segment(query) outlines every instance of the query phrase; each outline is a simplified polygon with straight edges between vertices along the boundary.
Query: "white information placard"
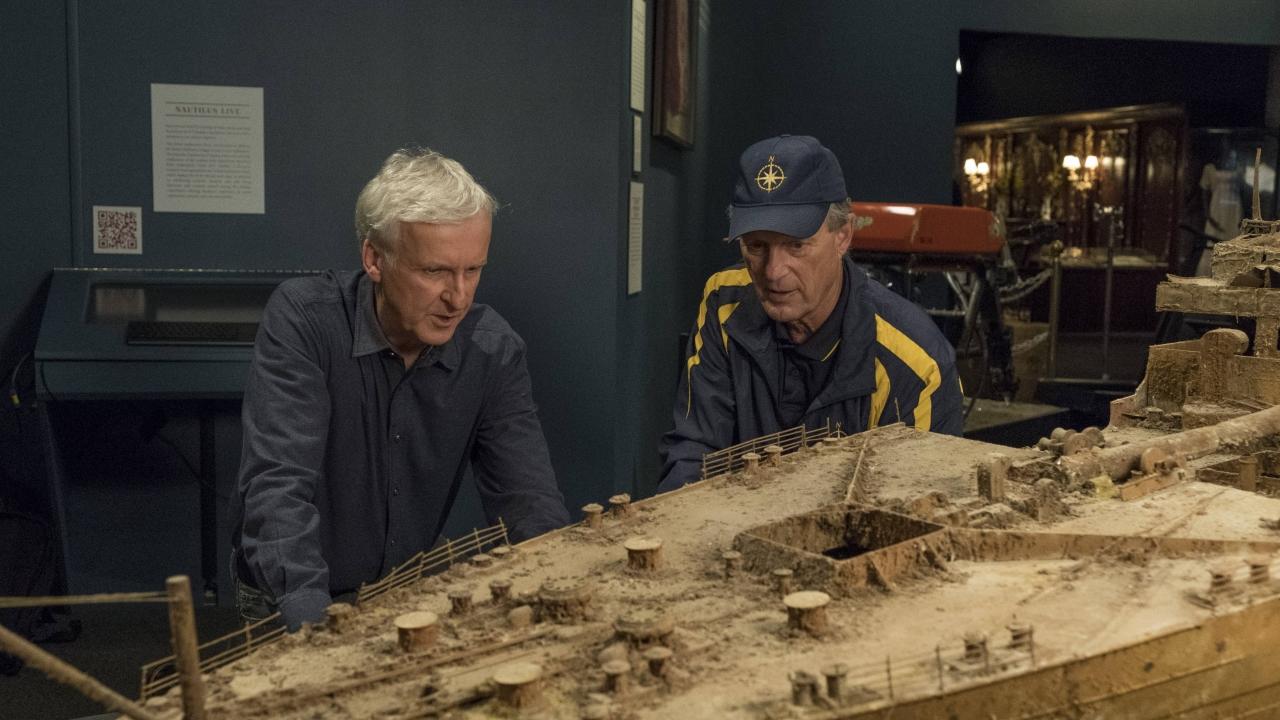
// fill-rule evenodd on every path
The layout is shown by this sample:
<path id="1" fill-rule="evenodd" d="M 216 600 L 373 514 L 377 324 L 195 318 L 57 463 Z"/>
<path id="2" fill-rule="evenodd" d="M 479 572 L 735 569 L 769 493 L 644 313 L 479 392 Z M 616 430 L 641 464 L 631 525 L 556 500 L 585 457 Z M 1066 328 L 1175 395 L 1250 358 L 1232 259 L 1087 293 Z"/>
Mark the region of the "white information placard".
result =
<path id="1" fill-rule="evenodd" d="M 263 88 L 164 84 L 152 83 L 151 88 L 153 203 L 155 212 L 222 213 L 264 214 Z"/>
<path id="2" fill-rule="evenodd" d="M 628 241 L 628 273 L 627 286 L 629 295 L 641 292 L 642 288 L 642 268 L 644 209 L 644 186 L 641 182 L 630 181 L 629 206 Z"/>
<path id="3" fill-rule="evenodd" d="M 643 169 L 643 120 L 642 116 L 633 114 L 633 128 L 632 139 L 633 145 L 632 172 L 635 176 L 641 174 Z"/>
<path id="4" fill-rule="evenodd" d="M 631 109 L 641 113 L 645 112 L 646 54 L 646 28 L 647 6 L 646 0 L 632 0 L 631 11 L 630 105 Z"/>

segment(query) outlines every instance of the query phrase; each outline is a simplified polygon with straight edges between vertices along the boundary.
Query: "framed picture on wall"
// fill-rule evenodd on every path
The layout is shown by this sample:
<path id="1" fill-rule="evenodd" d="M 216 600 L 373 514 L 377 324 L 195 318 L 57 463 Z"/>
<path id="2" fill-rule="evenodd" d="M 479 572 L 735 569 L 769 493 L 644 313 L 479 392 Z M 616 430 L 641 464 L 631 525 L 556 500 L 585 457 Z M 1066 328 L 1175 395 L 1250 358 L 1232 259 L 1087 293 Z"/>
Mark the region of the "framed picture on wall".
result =
<path id="1" fill-rule="evenodd" d="M 695 44 L 698 0 L 656 0 L 654 64 L 653 134 L 685 148 L 693 147 L 696 93 Z"/>

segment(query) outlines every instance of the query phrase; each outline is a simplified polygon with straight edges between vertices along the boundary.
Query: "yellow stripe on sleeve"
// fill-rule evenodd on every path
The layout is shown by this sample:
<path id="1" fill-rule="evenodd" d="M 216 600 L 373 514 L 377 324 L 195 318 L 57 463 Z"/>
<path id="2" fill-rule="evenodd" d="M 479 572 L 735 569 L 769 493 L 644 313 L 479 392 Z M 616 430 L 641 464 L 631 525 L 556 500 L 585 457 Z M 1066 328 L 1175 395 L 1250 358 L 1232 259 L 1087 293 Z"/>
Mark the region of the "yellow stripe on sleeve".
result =
<path id="1" fill-rule="evenodd" d="M 730 303 L 719 308 L 717 313 L 720 326 L 720 330 L 723 346 L 727 353 L 729 342 L 727 332 L 724 327 L 725 323 L 741 303 Z"/>
<path id="2" fill-rule="evenodd" d="M 871 407 L 869 420 L 867 428 L 872 429 L 877 427 L 890 393 L 891 386 L 887 373 L 879 359 L 874 359 L 875 375 L 875 390 L 871 398 Z"/>
<path id="3" fill-rule="evenodd" d="M 707 304 L 710 294 L 722 287 L 747 285 L 751 282 L 749 272 L 744 268 L 718 272 L 711 276 L 704 287 L 704 293 L 698 309 L 697 325 L 694 337 L 694 351 L 687 361 L 687 375 L 686 382 L 688 395 L 686 417 L 690 414 L 692 405 L 692 369 L 700 363 L 700 354 L 703 344 L 701 332 L 705 324 L 707 313 Z M 727 346 L 727 335 L 722 336 Z M 729 311 L 736 307 L 735 303 Z M 727 319 L 727 314 L 722 317 Z"/>
<path id="4" fill-rule="evenodd" d="M 918 376 L 925 385 L 918 398 L 914 414 L 916 430 L 927 431 L 931 428 L 931 397 L 940 385 L 941 373 L 936 361 L 915 342 L 883 318 L 876 315 L 877 341 L 901 360 Z"/>

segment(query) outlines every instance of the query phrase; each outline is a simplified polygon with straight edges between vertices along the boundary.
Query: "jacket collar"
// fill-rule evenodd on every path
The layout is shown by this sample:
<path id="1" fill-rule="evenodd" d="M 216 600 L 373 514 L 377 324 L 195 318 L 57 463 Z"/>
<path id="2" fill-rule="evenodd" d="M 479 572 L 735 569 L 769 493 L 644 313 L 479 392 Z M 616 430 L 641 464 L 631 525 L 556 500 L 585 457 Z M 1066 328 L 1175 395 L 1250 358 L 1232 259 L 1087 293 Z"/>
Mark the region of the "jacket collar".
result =
<path id="1" fill-rule="evenodd" d="M 867 276 L 846 254 L 842 259 L 844 275 L 842 292 L 847 294 L 847 299 L 835 369 L 827 385 L 810 404 L 809 411 L 872 393 L 876 387 L 873 348 L 876 338 L 875 310 L 866 298 Z M 738 308 L 725 323 L 724 328 L 729 337 L 744 349 L 762 371 L 763 377 L 776 398 L 779 390 L 776 386 L 777 370 L 781 351 L 775 338 L 773 322 L 764 311 L 753 287 L 744 297 Z"/>
<path id="2" fill-rule="evenodd" d="M 353 329 L 352 357 L 359 357 L 392 349 L 377 319 L 374 292 L 374 284 L 366 273 L 361 272 L 355 288 L 355 307 Z M 465 331 L 467 324 L 465 317 L 452 337 L 444 345 L 426 349 L 418 362 L 433 362 L 451 371 L 457 368 L 460 358 L 458 334 Z"/>

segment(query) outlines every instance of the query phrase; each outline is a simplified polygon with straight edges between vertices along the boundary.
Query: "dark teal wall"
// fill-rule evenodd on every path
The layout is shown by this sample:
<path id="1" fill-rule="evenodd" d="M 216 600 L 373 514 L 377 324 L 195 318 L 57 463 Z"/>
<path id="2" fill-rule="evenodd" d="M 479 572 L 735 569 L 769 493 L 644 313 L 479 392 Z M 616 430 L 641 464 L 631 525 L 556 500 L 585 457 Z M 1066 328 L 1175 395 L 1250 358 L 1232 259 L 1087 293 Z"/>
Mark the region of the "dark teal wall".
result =
<path id="1" fill-rule="evenodd" d="M 693 151 L 646 137 L 645 292 L 635 297 L 625 293 L 625 205 L 630 159 L 630 120 L 626 93 L 629 3 L 624 0 L 437 2 L 139 2 L 69 0 L 7 9 L 1 26 L 0 118 L 6 222 L 0 241 L 0 371 L 8 371 L 33 332 L 21 311 L 39 301 L 39 286 L 52 266 L 63 264 L 236 267 L 355 267 L 350 215 L 354 195 L 391 148 L 408 143 L 428 144 L 462 160 L 505 204 L 495 227 L 493 258 L 480 292 L 524 333 L 554 460 L 574 506 L 616 490 L 651 488 L 657 472 L 656 439 L 669 423 L 679 333 L 690 328 L 704 274 L 733 259 L 733 249 L 720 244 L 734 158 L 747 143 L 776 132 L 813 133 L 835 149 L 846 169 L 851 194 L 862 199 L 949 202 L 949 158 L 956 87 L 953 65 L 960 29 L 1221 42 L 1280 43 L 1280 3 L 1242 1 L 1209 3 L 1155 0 L 968 1 L 702 0 L 698 131 Z M 263 86 L 266 106 L 267 215 L 239 216 L 145 213 L 146 256 L 91 256 L 85 228 L 92 204 L 151 205 L 148 91 L 151 82 Z"/>
<path id="2" fill-rule="evenodd" d="M 844 167 L 850 193 L 855 199 L 950 203 L 950 157 L 956 98 L 955 60 L 960 30 L 1098 37 L 1280 45 L 1280 3 L 1267 0 L 1055 0 L 1049 3 L 1026 0 L 866 0 L 858 2 L 835 0 L 712 0 L 711 59 L 711 135 L 707 159 L 707 206 L 701 214 L 707 239 L 700 260 L 702 272 L 712 271 L 735 259 L 734 249 L 713 241 L 727 230 L 725 212 L 736 155 L 751 142 L 777 133 L 814 134 L 834 150 Z"/>
<path id="3" fill-rule="evenodd" d="M 660 471 L 657 438 L 671 427 L 672 404 L 683 349 L 677 341 L 692 323 L 692 309 L 705 279 L 695 259 L 707 241 L 702 232 L 702 212 L 708 187 L 705 157 L 714 129 L 707 120 L 709 110 L 708 33 L 715 23 L 708 0 L 701 0 L 695 16 L 699 24 L 696 65 L 700 70 L 696 93 L 694 148 L 684 150 L 663 139 L 651 137 L 651 113 L 645 116 L 646 161 L 642 179 L 645 184 L 644 290 L 640 295 L 625 296 L 619 306 L 617 327 L 619 335 L 618 370 L 620 403 L 614 412 L 619 453 L 618 487 L 628 488 L 634 477 L 634 491 L 647 496 L 656 486 Z M 618 270 L 625 279 L 625 264 Z"/>
<path id="4" fill-rule="evenodd" d="M 725 212 L 737 155 L 751 142 L 781 133 L 814 135 L 835 152 L 842 165 L 850 195 L 858 199 L 948 203 L 950 199 L 950 158 L 955 100 L 954 59 L 959 38 L 954 3 L 918 0 L 895 2 L 843 2 L 839 0 L 811 0 L 800 4 L 765 0 L 725 0 L 713 2 L 711 116 L 714 129 L 708 159 L 708 206 L 703 210 L 708 238 L 719 238 L 728 230 Z M 708 272 L 734 259 L 736 248 L 708 241 L 703 268 Z"/>
<path id="5" fill-rule="evenodd" d="M 54 265 L 250 268 L 357 267 L 351 216 L 356 193 L 392 149 L 412 143 L 434 147 L 462 161 L 502 202 L 480 300 L 496 307 L 528 341 L 530 368 L 553 459 L 571 508 L 621 490 L 651 487 L 656 470 L 656 437 L 665 427 L 674 386 L 674 339 L 685 323 L 683 308 L 666 296 L 698 280 L 681 277 L 682 255 L 697 246 L 682 217 L 690 212 L 688 178 L 698 176 L 697 152 L 677 151 L 664 144 L 645 151 L 659 161 L 648 192 L 645 292 L 625 295 L 626 190 L 630 175 L 631 115 L 627 108 L 630 2 L 336 2 L 74 2 L 33 10 L 20 31 L 5 19 L 5 52 L 25 74 L 4 73 L 4 82 L 25 104 L 5 107 L 6 140 L 28 171 L 6 163 L 6 180 L 21 191 L 5 199 L 20 211 L 0 253 L 9 280 L 3 290 L 6 335 L 31 337 L 33 328 L 15 330 L 9 309 L 39 301 L 35 288 Z M 265 105 L 266 215 L 151 213 L 149 95 L 151 82 L 262 86 Z M 143 206 L 146 253 L 140 257 L 91 254 L 90 209 L 95 204 Z M 466 497 L 456 528 L 479 522 Z M 642 412 L 618 412 L 648 392 L 655 397 Z M 0 369 L 8 369 L 17 353 L 0 354 Z M 223 471 L 235 458 L 219 457 Z"/>
<path id="6" fill-rule="evenodd" d="M 6 380 L 14 362 L 32 348 L 45 282 L 52 267 L 71 264 L 71 253 L 68 169 L 65 13 L 61 2 L 32 2 L 20 8 L 7 6 L 0 20 L 0 215 L 0 371 Z"/>

